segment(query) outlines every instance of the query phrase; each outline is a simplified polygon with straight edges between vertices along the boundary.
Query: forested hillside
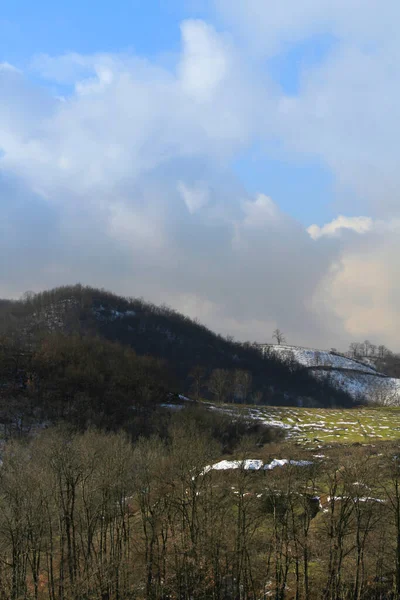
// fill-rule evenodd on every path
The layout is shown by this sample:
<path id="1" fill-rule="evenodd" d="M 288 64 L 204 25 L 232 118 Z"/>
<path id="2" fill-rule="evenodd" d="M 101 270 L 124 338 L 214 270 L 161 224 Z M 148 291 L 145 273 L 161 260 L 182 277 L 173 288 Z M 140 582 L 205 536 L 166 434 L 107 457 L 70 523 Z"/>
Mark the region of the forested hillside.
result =
<path id="1" fill-rule="evenodd" d="M 17 401 L 42 410 L 43 418 L 65 418 L 86 423 L 117 424 L 125 421 L 131 406 L 147 409 L 166 400 L 169 394 L 186 394 L 196 400 L 204 398 L 218 402 L 255 402 L 261 404 L 297 404 L 321 406 L 350 406 L 354 402 L 347 394 L 334 388 L 329 382 L 315 380 L 301 364 L 283 362 L 278 356 L 262 356 L 256 345 L 238 343 L 215 334 L 202 325 L 165 306 L 158 307 L 139 299 L 123 298 L 107 292 L 78 285 L 60 288 L 38 294 L 26 294 L 22 301 L 1 301 L 0 308 L 1 361 L 2 395 L 9 410 Z M 14 400 L 8 403 L 11 388 Z"/>

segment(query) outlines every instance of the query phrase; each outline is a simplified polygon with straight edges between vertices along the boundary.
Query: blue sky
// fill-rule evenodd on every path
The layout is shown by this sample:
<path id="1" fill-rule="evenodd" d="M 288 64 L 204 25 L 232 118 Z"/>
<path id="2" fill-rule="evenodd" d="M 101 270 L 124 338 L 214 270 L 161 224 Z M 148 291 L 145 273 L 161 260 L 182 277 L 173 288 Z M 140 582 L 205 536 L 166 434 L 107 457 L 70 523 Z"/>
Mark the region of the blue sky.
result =
<path id="1" fill-rule="evenodd" d="M 400 18 L 399 0 L 387 0 L 384 11 L 375 0 L 364 0 L 361 20 L 359 0 L 193 0 L 68 0 L 2 0 L 0 14 L 0 298 L 78 281 L 170 305 L 221 332 L 246 340 L 268 341 L 274 328 L 281 327 L 289 341 L 306 345 L 344 348 L 348 342 L 366 338 L 395 347 L 400 325 L 398 267 L 400 224 L 398 150 L 400 131 L 400 46 L 394 25 Z"/>
<path id="2" fill-rule="evenodd" d="M 3 0 L 0 22 L 0 59 L 22 68 L 27 67 L 37 54 L 56 56 L 71 52 L 82 54 L 131 52 L 143 57 L 173 64 L 181 47 L 180 23 L 188 18 L 204 18 L 223 29 L 222 21 L 207 1 L 173 0 L 117 0 L 113 2 L 89 0 L 82 1 L 74 0 L 62 3 L 48 0 Z M 274 154 L 264 155 L 251 147 L 233 162 L 233 169 L 249 191 L 253 193 L 261 192 L 272 196 L 282 208 L 306 225 L 317 220 L 319 224 L 333 217 L 335 196 L 330 173 L 317 160 L 305 159 L 291 161 Z M 317 35 L 296 45 L 288 45 L 282 53 L 271 57 L 264 68 L 285 93 L 292 95 L 298 92 L 304 70 L 319 63 L 334 44 L 334 39 L 328 35 Z M 60 94 L 69 89 L 58 84 L 57 88 Z M 37 81 L 37 74 L 32 72 L 30 76 L 33 81 Z"/>
<path id="3" fill-rule="evenodd" d="M 179 23 L 189 16 L 202 16 L 204 11 L 190 9 L 186 2 L 178 0 L 117 0 L 113 2 L 89 0 L 84 1 L 54 2 L 50 0 L 39 0 L 35 2 L 28 0 L 3 0 L 1 10 L 0 49 L 1 55 L 11 62 L 25 62 L 35 53 L 61 54 L 72 51 L 85 54 L 102 51 L 107 52 L 117 52 L 131 49 L 142 55 L 150 56 L 160 53 L 177 51 L 180 44 Z"/>

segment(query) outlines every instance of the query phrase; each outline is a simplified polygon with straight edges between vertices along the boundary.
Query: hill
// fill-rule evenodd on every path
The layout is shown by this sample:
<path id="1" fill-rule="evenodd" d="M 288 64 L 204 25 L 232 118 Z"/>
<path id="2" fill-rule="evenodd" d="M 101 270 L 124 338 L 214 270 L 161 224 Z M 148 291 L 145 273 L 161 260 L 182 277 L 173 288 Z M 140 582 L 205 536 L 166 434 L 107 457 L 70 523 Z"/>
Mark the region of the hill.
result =
<path id="1" fill-rule="evenodd" d="M 327 351 L 295 346 L 271 344 L 265 344 L 260 347 L 264 355 L 271 355 L 278 356 L 288 364 L 294 362 L 303 366 L 317 379 L 325 381 L 329 380 L 332 385 L 348 393 L 356 400 L 366 400 L 371 403 L 387 405 L 397 405 L 400 401 L 400 380 L 389 376 L 377 370 L 377 365 L 371 360 L 352 357 L 333 351 Z"/>
<path id="2" fill-rule="evenodd" d="M 62 340 L 75 335 L 80 339 L 101 339 L 131 349 L 139 357 L 151 357 L 155 360 L 162 361 L 170 381 L 170 391 L 194 395 L 221 401 L 255 401 L 264 404 L 276 404 L 330 406 L 351 406 L 354 400 L 344 391 L 336 388 L 327 381 L 316 380 L 302 364 L 288 364 L 277 355 L 262 355 L 256 345 L 239 343 L 215 334 L 206 327 L 166 306 L 158 306 L 136 298 L 124 298 L 102 290 L 77 285 L 62 287 L 37 294 L 27 294 L 22 301 L 0 301 L 0 333 L 3 337 L 3 345 L 35 354 L 43 351 L 43 344 L 63 346 Z"/>

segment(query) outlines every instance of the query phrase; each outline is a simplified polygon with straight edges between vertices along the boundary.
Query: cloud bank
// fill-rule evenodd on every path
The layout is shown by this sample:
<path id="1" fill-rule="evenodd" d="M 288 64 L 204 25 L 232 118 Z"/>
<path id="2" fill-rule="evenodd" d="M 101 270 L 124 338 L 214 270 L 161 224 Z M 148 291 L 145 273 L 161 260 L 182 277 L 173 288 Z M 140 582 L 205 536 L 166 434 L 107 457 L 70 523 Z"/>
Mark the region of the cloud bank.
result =
<path id="1" fill-rule="evenodd" d="M 362 3 L 365 19 L 358 20 L 359 1 L 331 3 L 306 0 L 299 15 L 293 4 L 282 0 L 271 12 L 261 0 L 237 0 L 234 5 L 216 0 L 221 26 L 217 29 L 205 21 L 189 20 L 181 24 L 181 50 L 173 66 L 127 54 L 37 56 L 25 72 L 3 64 L 0 72 L 0 296 L 18 296 L 24 292 L 77 281 L 171 305 L 223 333 L 245 340 L 269 341 L 274 328 L 281 327 L 290 342 L 323 347 L 345 347 L 350 340 L 367 337 L 400 350 L 396 332 L 400 319 L 397 277 L 399 249 L 399 210 L 396 156 L 398 133 L 398 53 L 400 46 L 391 28 L 399 9 L 395 2 L 388 1 L 392 19 L 378 12 L 374 2 Z M 254 144 L 277 145 L 288 161 L 316 157 L 332 172 L 337 190 L 337 209 L 342 214 L 328 223 L 303 225 L 281 210 L 265 189 L 254 195 L 246 192 L 231 165 Z M 298 93 L 288 95 L 268 71 L 271 58 L 317 35 L 332 36 L 332 49 L 315 64 L 302 72 Z"/>

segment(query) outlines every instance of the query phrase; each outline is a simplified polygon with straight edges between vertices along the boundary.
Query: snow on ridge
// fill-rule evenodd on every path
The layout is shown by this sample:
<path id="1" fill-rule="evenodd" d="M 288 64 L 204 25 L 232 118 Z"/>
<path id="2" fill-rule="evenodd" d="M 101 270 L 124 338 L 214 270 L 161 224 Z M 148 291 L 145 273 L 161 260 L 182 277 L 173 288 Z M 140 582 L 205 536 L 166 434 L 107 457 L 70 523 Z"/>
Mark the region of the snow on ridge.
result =
<path id="1" fill-rule="evenodd" d="M 366 364 L 348 357 L 328 351 L 295 346 L 271 344 L 261 346 L 264 352 L 268 350 L 280 356 L 284 359 L 289 359 L 293 357 L 298 363 L 306 367 L 332 368 L 348 370 L 354 371 L 354 370 L 372 374 L 377 374 L 376 369 L 371 365 Z"/>

